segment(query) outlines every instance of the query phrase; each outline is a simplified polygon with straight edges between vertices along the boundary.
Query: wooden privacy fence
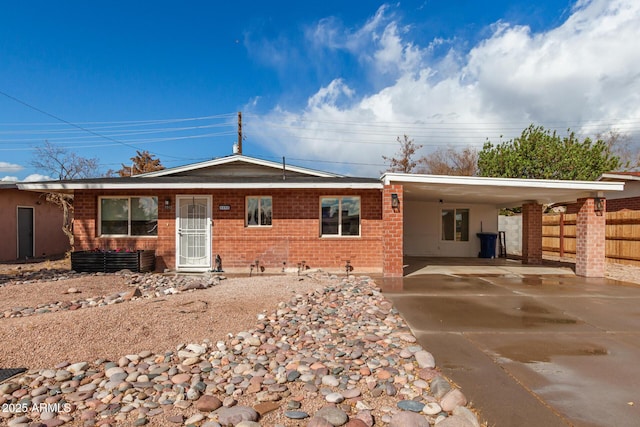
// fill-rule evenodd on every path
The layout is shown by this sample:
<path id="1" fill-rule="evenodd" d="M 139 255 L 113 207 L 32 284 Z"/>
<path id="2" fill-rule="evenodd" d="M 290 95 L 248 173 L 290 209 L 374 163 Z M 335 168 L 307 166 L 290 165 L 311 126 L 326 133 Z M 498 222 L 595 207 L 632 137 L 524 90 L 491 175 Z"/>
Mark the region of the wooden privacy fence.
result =
<path id="1" fill-rule="evenodd" d="M 605 213 L 606 217 L 606 243 L 605 252 L 608 261 L 624 264 L 640 265 L 640 211 L 632 211 L 625 210 Z M 542 246 L 544 254 L 565 257 L 575 258 L 576 250 L 576 230 L 577 214 L 545 214 L 542 220 Z"/>

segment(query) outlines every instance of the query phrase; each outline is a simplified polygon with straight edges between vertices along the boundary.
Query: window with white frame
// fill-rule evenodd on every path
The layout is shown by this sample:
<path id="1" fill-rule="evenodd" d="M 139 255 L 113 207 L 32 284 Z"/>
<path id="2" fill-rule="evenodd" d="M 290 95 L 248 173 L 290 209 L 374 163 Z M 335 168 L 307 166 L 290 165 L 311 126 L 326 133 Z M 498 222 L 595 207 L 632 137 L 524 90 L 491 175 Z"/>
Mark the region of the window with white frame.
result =
<path id="1" fill-rule="evenodd" d="M 100 200 L 100 235 L 125 236 L 157 236 L 158 210 L 158 197 L 102 197 Z"/>
<path id="2" fill-rule="evenodd" d="M 442 209 L 441 213 L 442 229 L 442 240 L 447 241 L 469 241 L 469 209 Z"/>
<path id="3" fill-rule="evenodd" d="M 246 227 L 257 227 L 272 226 L 272 196 L 248 196 L 246 199 Z"/>
<path id="4" fill-rule="evenodd" d="M 321 236 L 360 236 L 360 197 L 354 196 L 344 196 L 340 197 L 321 197 Z"/>

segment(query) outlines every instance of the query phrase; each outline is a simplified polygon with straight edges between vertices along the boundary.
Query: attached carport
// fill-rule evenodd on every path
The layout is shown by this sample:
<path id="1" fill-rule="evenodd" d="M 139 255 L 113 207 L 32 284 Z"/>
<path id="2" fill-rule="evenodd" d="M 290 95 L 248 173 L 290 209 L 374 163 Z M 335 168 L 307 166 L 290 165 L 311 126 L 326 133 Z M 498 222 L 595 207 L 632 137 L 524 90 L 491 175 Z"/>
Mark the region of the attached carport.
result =
<path id="1" fill-rule="evenodd" d="M 399 277 L 403 275 L 403 256 L 477 257 L 480 250 L 480 241 L 476 236 L 477 232 L 498 232 L 498 213 L 501 208 L 522 207 L 522 251 L 524 264 L 542 264 L 542 221 L 543 205 L 559 203 L 577 203 L 580 207 L 577 220 L 577 238 L 576 275 L 588 277 L 604 277 L 605 267 L 605 215 L 606 207 L 605 192 L 624 191 L 624 182 L 543 180 L 449 176 L 395 173 L 387 173 L 382 176 L 384 187 L 383 203 L 384 231 L 384 276 L 389 277 Z"/>

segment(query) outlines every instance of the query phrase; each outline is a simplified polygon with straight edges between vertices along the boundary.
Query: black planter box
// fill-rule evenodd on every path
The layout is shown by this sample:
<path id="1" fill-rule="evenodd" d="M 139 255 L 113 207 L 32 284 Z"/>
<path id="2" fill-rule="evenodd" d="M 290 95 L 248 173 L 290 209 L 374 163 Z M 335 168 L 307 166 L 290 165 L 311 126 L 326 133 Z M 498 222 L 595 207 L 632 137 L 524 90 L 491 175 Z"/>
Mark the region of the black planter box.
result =
<path id="1" fill-rule="evenodd" d="M 141 250 L 134 252 L 122 252 L 108 251 L 104 252 L 90 251 L 79 251 L 71 253 L 71 269 L 77 272 L 102 272 L 107 273 L 116 272 L 126 269 L 135 272 L 149 272 L 155 270 L 155 250 Z"/>

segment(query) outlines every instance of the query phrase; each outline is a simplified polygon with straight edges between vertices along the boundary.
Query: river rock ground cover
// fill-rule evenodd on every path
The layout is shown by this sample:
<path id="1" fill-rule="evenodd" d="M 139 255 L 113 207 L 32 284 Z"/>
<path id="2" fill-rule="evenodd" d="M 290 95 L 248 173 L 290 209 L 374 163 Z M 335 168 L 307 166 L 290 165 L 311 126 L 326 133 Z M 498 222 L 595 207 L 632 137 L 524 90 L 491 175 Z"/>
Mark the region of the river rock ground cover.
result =
<path id="1" fill-rule="evenodd" d="M 441 376 L 429 351 L 420 347 L 402 319 L 369 277 L 340 278 L 318 272 L 301 276 L 270 276 L 221 280 L 212 276 L 141 275 L 137 274 L 77 275 L 62 271 L 19 274 L 0 282 L 0 335 L 4 340 L 0 353 L 0 367 L 26 366 L 29 371 L 0 385 L 0 425 L 61 425 L 86 426 L 102 425 L 287 426 L 418 426 L 422 425 L 461 426 L 479 425 L 474 414 L 468 410 L 465 395 Z"/>

